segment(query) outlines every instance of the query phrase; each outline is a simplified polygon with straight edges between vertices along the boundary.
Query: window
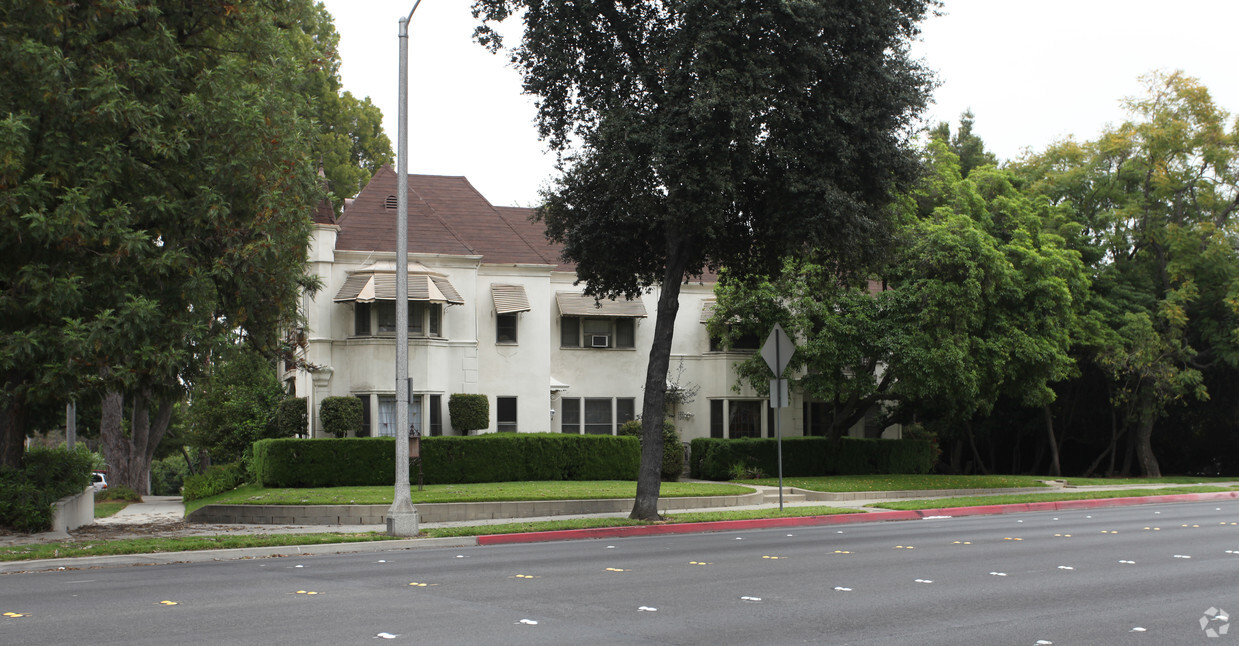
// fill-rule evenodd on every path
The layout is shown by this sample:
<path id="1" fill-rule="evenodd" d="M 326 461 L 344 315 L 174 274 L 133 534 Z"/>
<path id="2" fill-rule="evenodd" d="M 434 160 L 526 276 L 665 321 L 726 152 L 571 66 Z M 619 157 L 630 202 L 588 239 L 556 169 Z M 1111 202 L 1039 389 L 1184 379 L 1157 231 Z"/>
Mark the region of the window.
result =
<path id="1" fill-rule="evenodd" d="M 581 434 L 580 418 L 581 412 L 579 398 L 562 398 L 560 403 L 561 417 L 561 433 Z"/>
<path id="2" fill-rule="evenodd" d="M 427 309 L 429 337 L 440 337 L 442 326 L 442 305 L 438 304 L 431 304 L 424 306 L 419 302 L 419 313 L 422 308 Z"/>
<path id="3" fill-rule="evenodd" d="M 397 402 L 395 396 L 381 395 L 378 398 L 378 429 L 377 436 L 384 437 L 395 437 L 397 433 L 396 420 L 396 412 Z M 413 395 L 409 402 L 409 412 L 410 434 L 419 436 L 422 432 L 422 411 L 423 395 Z M 363 434 L 367 436 L 371 434 L 369 425 L 368 396 L 362 394 L 363 408 Z M 432 409 L 431 414 L 432 434 L 435 423 L 436 412 Z M 439 396 L 431 396 L 432 400 Z M 439 423 L 441 433 L 441 417 Z"/>
<path id="4" fill-rule="evenodd" d="M 585 434 L 602 435 L 608 435 L 613 434 L 612 399 L 594 399 L 588 398 L 584 400 L 585 419 L 584 430 Z"/>
<path id="5" fill-rule="evenodd" d="M 721 337 L 711 334 L 710 336 L 709 347 L 710 351 L 745 351 L 756 350 L 760 348 L 762 344 L 762 340 L 757 333 L 747 333 L 732 338 L 730 347 L 724 348 Z"/>
<path id="6" fill-rule="evenodd" d="M 561 317 L 561 347 L 580 347 L 580 317 L 566 317 Z"/>
<path id="7" fill-rule="evenodd" d="M 396 400 L 394 396 L 378 396 L 378 431 L 377 436 L 384 437 L 394 437 L 396 434 L 395 426 L 396 420 Z"/>
<path id="8" fill-rule="evenodd" d="M 442 420 L 441 395 L 428 395 L 429 403 L 429 423 L 431 436 L 439 436 L 443 435 Z"/>
<path id="9" fill-rule="evenodd" d="M 373 303 L 356 303 L 354 307 L 354 332 L 355 336 L 387 335 L 396 333 L 396 305 L 394 301 L 377 301 Z M 410 301 L 408 312 L 408 330 L 411 337 L 441 337 L 443 304 Z M 371 319 L 376 322 L 372 330 Z"/>
<path id="10" fill-rule="evenodd" d="M 517 432 L 517 397 L 496 397 L 497 430 L 500 432 Z"/>
<path id="11" fill-rule="evenodd" d="M 354 334 L 358 336 L 371 336 L 371 303 L 356 303 L 354 310 L 354 325 L 355 327 Z"/>
<path id="12" fill-rule="evenodd" d="M 371 425 L 370 402 L 370 394 L 357 395 L 362 405 L 362 426 L 359 437 L 370 437 L 372 434 Z"/>
<path id="13" fill-rule="evenodd" d="M 560 403 L 561 417 L 561 433 L 578 434 L 615 435 L 618 430 L 618 426 L 635 418 L 635 398 L 563 398 Z"/>
<path id="14" fill-rule="evenodd" d="M 635 419 L 635 398 L 616 398 L 616 419 L 617 427 L 628 421 Z"/>
<path id="15" fill-rule="evenodd" d="M 619 348 L 623 349 L 635 347 L 635 324 L 633 318 L 623 317 L 588 317 L 562 316 L 561 321 L 561 347 L 610 348 Z"/>
<path id="16" fill-rule="evenodd" d="M 804 420 L 804 434 L 807 436 L 826 436 L 830 425 L 830 414 L 827 403 L 823 402 L 806 402 L 803 404 Z"/>
<path id="17" fill-rule="evenodd" d="M 512 313 L 508 314 L 498 314 L 496 318 L 496 343 L 501 344 L 513 344 L 517 343 L 517 314 Z"/>
<path id="18" fill-rule="evenodd" d="M 747 437 L 758 438 L 763 437 L 762 424 L 762 407 L 765 402 L 761 400 L 710 400 L 710 421 L 711 437 L 718 438 L 738 438 Z"/>

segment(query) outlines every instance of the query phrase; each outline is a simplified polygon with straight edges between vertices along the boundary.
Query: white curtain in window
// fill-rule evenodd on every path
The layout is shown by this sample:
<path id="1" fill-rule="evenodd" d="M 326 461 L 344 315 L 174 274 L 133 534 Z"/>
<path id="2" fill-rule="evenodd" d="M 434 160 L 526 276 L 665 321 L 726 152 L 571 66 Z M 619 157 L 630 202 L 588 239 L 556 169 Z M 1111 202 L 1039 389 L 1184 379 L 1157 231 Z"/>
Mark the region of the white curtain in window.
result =
<path id="1" fill-rule="evenodd" d="M 395 429 L 396 415 L 396 401 L 394 397 L 379 397 L 378 404 L 378 436 L 387 437 L 395 437 L 396 433 Z"/>

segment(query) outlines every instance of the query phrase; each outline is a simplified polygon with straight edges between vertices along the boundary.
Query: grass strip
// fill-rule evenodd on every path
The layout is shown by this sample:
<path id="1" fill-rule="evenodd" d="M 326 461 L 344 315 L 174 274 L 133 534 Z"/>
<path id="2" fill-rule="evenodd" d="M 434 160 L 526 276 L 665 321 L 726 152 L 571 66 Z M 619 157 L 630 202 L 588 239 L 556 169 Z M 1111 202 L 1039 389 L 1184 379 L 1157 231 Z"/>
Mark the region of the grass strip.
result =
<path id="1" fill-rule="evenodd" d="M 814 491 L 838 492 L 893 491 L 947 489 L 985 489 L 1031 487 L 1045 487 L 1045 476 L 981 475 L 891 474 L 869 475 L 804 477 L 783 478 L 784 487 L 795 487 Z M 736 481 L 738 483 L 771 486 L 778 486 L 778 480 L 774 478 Z"/>
<path id="2" fill-rule="evenodd" d="M 1119 498 L 1181 494 L 1222 492 L 1234 490 L 1230 487 L 1199 486 L 1156 489 L 1131 489 L 1125 490 L 1065 492 L 1037 494 L 1022 494 L 905 500 L 869 504 L 867 507 L 897 510 L 916 510 L 1026 503 Z"/>
<path id="3" fill-rule="evenodd" d="M 631 481 L 535 481 L 441 485 L 426 485 L 421 492 L 413 485 L 411 495 L 412 503 L 479 502 L 631 498 L 636 495 L 636 483 Z M 394 490 L 393 486 L 267 489 L 251 484 L 211 497 L 186 503 L 186 514 L 207 504 L 296 505 L 371 504 L 392 504 Z M 661 484 L 660 497 L 741 495 L 751 493 L 753 488 L 729 483 L 707 483 L 670 482 Z"/>
<path id="4" fill-rule="evenodd" d="M 361 533 L 269 534 L 197 536 L 187 537 L 122 539 L 99 541 L 68 541 L 0 547 L 0 561 L 16 561 L 73 557 L 185 552 L 189 551 L 242 548 L 295 546 L 392 540 L 396 538 L 375 532 Z"/>
<path id="5" fill-rule="evenodd" d="M 114 515 L 129 505 L 130 503 L 126 501 L 108 501 L 104 502 L 95 502 L 94 507 L 94 518 L 102 518 L 109 517 Z"/>

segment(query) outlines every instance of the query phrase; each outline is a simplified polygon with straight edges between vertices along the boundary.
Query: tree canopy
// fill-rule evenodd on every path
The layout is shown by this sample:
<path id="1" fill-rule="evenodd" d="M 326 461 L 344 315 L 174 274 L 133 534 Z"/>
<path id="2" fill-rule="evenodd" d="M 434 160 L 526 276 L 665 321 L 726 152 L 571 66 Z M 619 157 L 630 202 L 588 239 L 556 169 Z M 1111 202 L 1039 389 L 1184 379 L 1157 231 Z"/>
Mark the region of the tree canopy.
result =
<path id="1" fill-rule="evenodd" d="M 600 297 L 634 297 L 652 287 L 661 289 L 645 385 L 642 464 L 633 518 L 656 518 L 666 373 L 680 284 L 688 276 L 723 267 L 739 275 L 772 270 L 786 254 L 813 253 L 836 268 L 855 268 L 878 251 L 887 237 L 887 204 L 917 173 L 916 159 L 906 145 L 914 118 L 926 101 L 931 75 L 907 54 L 931 0 L 833 2 L 769 0 L 634 0 L 587 3 L 547 3 L 528 0 L 474 0 L 480 42 L 497 50 L 503 44 L 493 24 L 520 15 L 526 29 L 510 57 L 524 75 L 524 90 L 536 97 L 540 132 L 561 155 L 562 174 L 545 195 L 539 214 L 551 239 L 563 244 L 563 258 L 574 263 L 587 293 Z"/>
<path id="2" fill-rule="evenodd" d="M 170 415 L 173 402 L 200 376 L 215 350 L 242 341 L 262 351 L 274 351 L 307 282 L 303 266 L 313 207 L 325 195 L 316 173 L 324 126 L 347 131 L 349 122 L 324 124 L 322 104 L 335 73 L 334 33 L 324 10 L 310 1 L 140 3 L 127 0 L 61 4 L 22 0 L 0 8 L 0 157 L 0 453 L 6 465 L 19 453 L 27 414 L 74 396 L 104 396 L 102 428 L 109 459 L 121 482 L 143 492 L 146 468 Z M 122 430 L 122 398 L 134 403 L 128 430 Z"/>
<path id="3" fill-rule="evenodd" d="M 977 414 L 988 414 L 1000 396 L 1013 393 L 1027 405 L 1041 406 L 1055 399 L 1049 385 L 1072 374 L 1075 360 L 1069 355 L 1090 283 L 1079 255 L 1045 224 L 1049 205 L 1021 195 L 1010 172 L 987 166 L 974 168 L 967 178 L 961 177 L 961 161 L 942 139 L 932 138 L 924 152 L 927 174 L 902 202 L 904 210 L 887 264 L 875 267 L 868 280 L 843 281 L 825 266 L 801 260 L 787 260 L 780 273 L 763 281 L 733 280 L 724 272 L 710 329 L 725 340 L 750 331 L 768 330 L 775 322 L 797 337 L 798 348 L 790 368 L 807 399 L 828 403 L 833 413 L 826 434 L 837 438 L 877 407 L 897 417 L 941 419 L 945 430 L 957 428 Z M 769 375 L 759 356 L 738 365 L 740 377 L 757 388 Z"/>
<path id="4" fill-rule="evenodd" d="M 1110 380 L 1113 404 L 1122 410 L 1122 425 L 1134 429 L 1136 457 L 1143 475 L 1161 474 L 1152 442 L 1155 425 L 1179 402 L 1208 398 L 1203 371 L 1239 364 L 1239 218 L 1239 124 L 1214 104 L 1207 89 L 1194 79 L 1176 72 L 1151 74 L 1144 78 L 1145 95 L 1126 100 L 1133 119 L 1107 131 L 1096 141 L 1081 144 L 1069 139 L 1021 162 L 1017 169 L 1032 181 L 1030 190 L 1072 210 L 1082 229 L 1079 243 L 1092 269 L 1094 300 L 1105 319 L 1106 332 L 1089 357 Z"/>

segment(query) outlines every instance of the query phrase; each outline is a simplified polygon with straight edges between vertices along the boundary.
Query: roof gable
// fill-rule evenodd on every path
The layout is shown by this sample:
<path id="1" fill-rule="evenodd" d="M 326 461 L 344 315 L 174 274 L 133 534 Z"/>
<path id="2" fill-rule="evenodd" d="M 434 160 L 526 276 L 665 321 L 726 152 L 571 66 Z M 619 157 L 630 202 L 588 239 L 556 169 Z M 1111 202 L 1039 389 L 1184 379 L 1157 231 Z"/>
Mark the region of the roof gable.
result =
<path id="1" fill-rule="evenodd" d="M 408 248 L 411 253 L 482 256 L 485 263 L 512 264 L 556 264 L 558 254 L 541 235 L 508 212 L 494 207 L 463 177 L 408 175 Z M 336 246 L 337 250 L 394 251 L 396 246 L 396 173 L 388 166 L 383 166 L 338 220 L 340 228 Z"/>

